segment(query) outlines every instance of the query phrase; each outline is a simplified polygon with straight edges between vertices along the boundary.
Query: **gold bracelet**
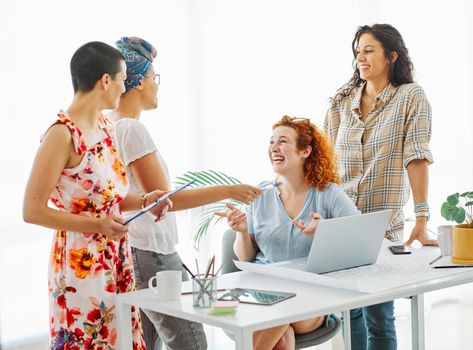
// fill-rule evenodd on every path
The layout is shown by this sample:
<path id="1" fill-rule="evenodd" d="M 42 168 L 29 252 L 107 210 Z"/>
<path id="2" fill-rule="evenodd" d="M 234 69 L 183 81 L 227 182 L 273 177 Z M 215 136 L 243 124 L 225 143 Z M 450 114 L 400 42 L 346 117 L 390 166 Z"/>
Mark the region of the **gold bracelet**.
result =
<path id="1" fill-rule="evenodd" d="M 142 195 L 141 200 L 141 209 L 144 209 L 146 206 L 146 201 L 148 197 L 149 193 L 146 193 Z"/>

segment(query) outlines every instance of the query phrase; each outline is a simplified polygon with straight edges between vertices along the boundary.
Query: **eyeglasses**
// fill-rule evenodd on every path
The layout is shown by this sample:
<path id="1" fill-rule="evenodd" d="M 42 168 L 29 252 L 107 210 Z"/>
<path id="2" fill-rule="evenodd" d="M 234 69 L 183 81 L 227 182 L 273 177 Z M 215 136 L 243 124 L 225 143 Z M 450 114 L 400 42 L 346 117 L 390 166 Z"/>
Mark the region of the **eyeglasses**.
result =
<path id="1" fill-rule="evenodd" d="M 160 85 L 160 74 L 155 74 L 151 75 L 147 75 L 144 77 L 148 77 L 152 78 L 153 81 L 156 82 L 157 85 Z"/>
<path id="2" fill-rule="evenodd" d="M 292 121 L 294 121 L 299 122 L 297 121 L 306 122 L 310 122 L 310 119 L 308 118 L 295 117 L 290 119 L 292 119 Z"/>
<path id="3" fill-rule="evenodd" d="M 309 118 L 293 117 L 295 118 L 289 117 L 290 121 L 290 122 L 295 123 L 303 123 L 309 125 L 310 125 L 310 120 Z"/>

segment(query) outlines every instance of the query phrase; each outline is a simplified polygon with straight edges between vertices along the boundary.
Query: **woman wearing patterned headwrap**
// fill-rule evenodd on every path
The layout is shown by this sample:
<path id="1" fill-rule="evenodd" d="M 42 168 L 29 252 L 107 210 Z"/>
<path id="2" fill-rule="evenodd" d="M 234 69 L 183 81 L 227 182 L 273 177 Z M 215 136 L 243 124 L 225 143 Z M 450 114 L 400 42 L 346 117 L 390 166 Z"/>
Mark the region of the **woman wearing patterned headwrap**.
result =
<path id="1" fill-rule="evenodd" d="M 143 124 L 139 121 L 142 111 L 157 108 L 157 95 L 160 76 L 155 73 L 152 63 L 157 51 L 145 40 L 135 37 L 125 37 L 117 41 L 117 46 L 125 57 L 127 68 L 126 93 L 121 96 L 118 108 L 109 115 L 116 120 L 115 127 L 116 135 L 119 145 L 119 155 L 127 167 L 126 172 L 130 179 L 130 186 L 133 190 L 145 192 L 151 189 L 168 189 L 170 185 L 169 176 L 166 164 L 158 151 L 152 138 Z M 147 281 L 160 270 L 182 270 L 180 258 L 175 249 L 178 238 L 175 217 L 169 213 L 165 220 L 156 224 L 149 216 L 145 215 L 131 223 L 129 229 L 137 285 L 138 289 L 148 288 Z M 162 314 L 147 311 L 142 313 L 145 341 L 149 348 L 153 348 L 159 336 L 168 349 L 202 349 L 208 347 L 202 325 Z M 260 194 L 261 190 L 247 185 L 235 185 L 233 186 L 219 186 L 181 191 L 173 197 L 173 210 L 181 210 L 195 207 L 228 198 L 232 198 L 248 204 Z M 187 274 L 183 270 L 183 278 L 187 280 Z"/>
<path id="2" fill-rule="evenodd" d="M 117 332 L 115 303 L 117 294 L 134 290 L 131 254 L 128 245 L 127 231 L 121 211 L 135 210 L 159 198 L 164 192 L 154 191 L 142 196 L 128 192 L 128 182 L 123 164 L 118 157 L 111 123 L 101 114 L 101 110 L 116 108 L 120 96 L 124 91 L 123 82 L 126 77 L 126 68 L 123 57 L 117 49 L 100 42 L 90 42 L 80 47 L 74 54 L 70 63 L 74 92 L 74 98 L 67 110 L 59 112 L 57 117 L 43 137 L 31 171 L 24 197 L 23 216 L 25 221 L 55 229 L 52 245 L 48 277 L 50 305 L 50 341 L 49 348 L 54 350 L 107 349 L 111 350 L 125 347 L 126 344 L 117 344 Z M 144 344 L 139 313 L 132 308 L 133 349 L 146 349 Z M 152 210 L 159 217 L 163 216 L 170 201 Z M 48 206 L 49 200 L 58 210 Z"/>

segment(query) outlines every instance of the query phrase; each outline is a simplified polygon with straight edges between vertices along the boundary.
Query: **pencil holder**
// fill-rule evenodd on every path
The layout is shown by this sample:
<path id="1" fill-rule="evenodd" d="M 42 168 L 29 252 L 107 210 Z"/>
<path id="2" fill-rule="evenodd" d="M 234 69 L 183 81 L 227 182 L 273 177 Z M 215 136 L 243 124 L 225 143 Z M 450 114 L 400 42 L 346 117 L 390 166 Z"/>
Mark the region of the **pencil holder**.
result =
<path id="1" fill-rule="evenodd" d="M 205 277 L 205 275 L 199 275 L 192 278 L 193 302 L 193 306 L 200 308 L 211 308 L 212 304 L 217 298 L 217 277 L 212 275 Z"/>

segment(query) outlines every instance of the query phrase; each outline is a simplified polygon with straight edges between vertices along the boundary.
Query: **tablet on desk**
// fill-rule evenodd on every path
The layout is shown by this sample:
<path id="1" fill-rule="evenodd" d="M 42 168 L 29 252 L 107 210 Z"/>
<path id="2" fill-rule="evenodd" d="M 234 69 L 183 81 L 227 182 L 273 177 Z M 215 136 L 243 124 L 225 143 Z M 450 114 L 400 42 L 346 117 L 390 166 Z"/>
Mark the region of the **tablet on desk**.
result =
<path id="1" fill-rule="evenodd" d="M 139 211 L 134 214 L 123 222 L 123 226 L 128 224 L 135 219 L 152 209 L 167 199 L 171 197 L 178 192 L 184 189 L 194 183 L 197 180 L 193 180 L 179 187 L 174 190 L 169 192 Z"/>
<path id="2" fill-rule="evenodd" d="M 227 290 L 219 296 L 218 300 L 223 300 L 228 301 L 233 300 L 237 300 L 242 303 L 246 303 L 264 305 L 272 305 L 279 302 L 295 296 L 297 293 L 285 292 L 269 291 L 252 289 L 244 288 L 232 288 L 234 289 Z"/>

